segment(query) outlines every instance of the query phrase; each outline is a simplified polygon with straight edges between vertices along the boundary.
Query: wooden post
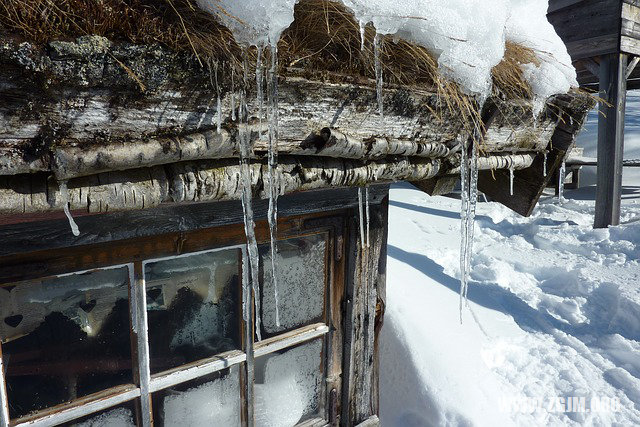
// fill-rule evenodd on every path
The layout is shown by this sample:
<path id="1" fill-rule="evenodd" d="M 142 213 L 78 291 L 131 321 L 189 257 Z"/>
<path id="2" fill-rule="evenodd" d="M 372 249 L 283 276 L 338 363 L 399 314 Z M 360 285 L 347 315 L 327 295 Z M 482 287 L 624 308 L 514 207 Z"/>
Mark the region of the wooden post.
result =
<path id="1" fill-rule="evenodd" d="M 625 106 L 626 96 L 626 75 L 628 56 L 621 53 L 602 56 L 600 64 L 600 97 L 607 101 L 610 105 L 601 102 L 599 108 L 597 159 L 597 185 L 594 228 L 605 228 L 610 225 L 619 225 L 622 178 Z"/>

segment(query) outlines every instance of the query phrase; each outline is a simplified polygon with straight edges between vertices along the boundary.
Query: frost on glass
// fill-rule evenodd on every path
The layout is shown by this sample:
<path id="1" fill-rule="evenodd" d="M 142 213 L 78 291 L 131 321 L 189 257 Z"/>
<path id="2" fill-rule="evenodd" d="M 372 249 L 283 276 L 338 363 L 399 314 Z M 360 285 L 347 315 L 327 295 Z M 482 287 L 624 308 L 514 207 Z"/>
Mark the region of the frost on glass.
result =
<path id="1" fill-rule="evenodd" d="M 322 391 L 322 340 L 316 340 L 285 351 L 280 354 L 271 354 L 256 359 L 255 378 L 255 403 L 254 407 L 256 426 L 261 427 L 290 427 L 303 420 L 317 415 L 319 410 L 319 398 Z"/>
<path id="2" fill-rule="evenodd" d="M 223 374 L 214 374 L 217 378 L 205 382 L 196 386 L 188 386 L 183 390 L 173 389 L 163 392 L 160 399 L 154 400 L 154 406 L 161 405 L 161 413 L 160 417 L 161 425 L 168 426 L 219 426 L 232 427 L 241 425 L 241 409 L 239 375 L 239 365 L 235 365 Z"/>
<path id="3" fill-rule="evenodd" d="M 0 287 L 0 333 L 11 416 L 17 417 L 78 398 L 107 388 L 132 381 L 128 294 L 129 272 L 128 267 L 117 267 L 5 285 Z"/>
<path id="4" fill-rule="evenodd" d="M 240 251 L 236 249 L 227 249 L 165 259 L 145 264 L 145 272 L 151 369 L 153 373 L 158 372 L 233 349 L 239 348 L 239 285 Z"/>
<path id="5" fill-rule="evenodd" d="M 78 427 L 134 427 L 135 424 L 132 410 L 124 407 L 122 408 L 110 409 L 98 415 L 91 416 L 85 421 L 70 423 L 69 426 Z"/>
<path id="6" fill-rule="evenodd" d="M 272 276 L 270 253 L 266 244 L 261 247 L 263 280 L 262 293 L 262 312 L 263 328 L 267 334 L 274 334 L 312 323 L 322 318 L 324 306 L 324 294 L 326 267 L 326 235 L 316 235 L 279 241 L 276 261 L 278 278 L 278 292 L 280 296 L 277 300 L 280 322 L 278 327 L 276 320 L 276 301 Z"/>

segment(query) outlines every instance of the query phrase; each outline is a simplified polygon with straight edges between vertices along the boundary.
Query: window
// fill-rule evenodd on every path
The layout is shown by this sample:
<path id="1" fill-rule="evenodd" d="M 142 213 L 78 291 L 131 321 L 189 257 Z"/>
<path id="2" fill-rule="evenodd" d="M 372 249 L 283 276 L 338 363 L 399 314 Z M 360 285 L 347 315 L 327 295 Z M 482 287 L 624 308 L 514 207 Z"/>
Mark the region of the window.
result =
<path id="1" fill-rule="evenodd" d="M 335 338 L 330 330 L 341 330 L 340 306 L 344 265 L 337 255 L 337 245 L 342 244 L 340 218 L 315 218 L 308 227 L 302 219 L 283 219 L 276 263 L 276 287 L 273 279 L 266 225 L 260 225 L 260 293 L 261 341 L 254 332 L 255 305 L 246 320 L 243 314 L 242 292 L 246 254 L 240 225 L 114 243 L 109 246 L 64 250 L 59 255 L 58 274 L 38 278 L 38 271 L 24 271 L 24 280 L 0 282 L 0 333 L 3 368 L 0 372 L 0 398 L 5 416 L 12 424 L 89 426 L 96 425 L 247 425 L 247 417 L 253 417 L 257 426 L 292 425 L 329 419 L 331 389 L 335 389 L 341 366 L 340 334 Z"/>

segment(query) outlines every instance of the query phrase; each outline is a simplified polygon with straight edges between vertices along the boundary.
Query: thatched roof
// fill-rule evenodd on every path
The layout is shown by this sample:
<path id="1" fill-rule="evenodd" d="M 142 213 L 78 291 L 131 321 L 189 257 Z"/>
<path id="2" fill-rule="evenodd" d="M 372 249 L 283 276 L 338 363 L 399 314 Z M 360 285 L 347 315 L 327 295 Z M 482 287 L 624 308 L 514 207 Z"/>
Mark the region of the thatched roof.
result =
<path id="1" fill-rule="evenodd" d="M 36 212 L 61 209 L 57 180 L 70 180 L 71 208 L 93 211 L 144 208 L 171 201 L 215 200 L 238 197 L 234 168 L 238 123 L 232 111 L 242 79 L 240 51 L 229 32 L 186 0 L 38 0 L 30 3 L 8 0 L 0 4 L 0 69 L 0 191 L 0 213 Z M 542 160 L 542 151 L 549 151 L 550 174 L 570 144 L 592 102 L 588 96 L 576 92 L 551 99 L 539 116 L 534 118 L 530 92 L 518 64 L 537 61 L 534 52 L 510 43 L 504 60 L 493 70 L 495 93 L 481 112 L 476 101 L 439 75 L 436 62 L 425 48 L 385 39 L 382 58 L 385 69 L 384 118 L 377 117 L 372 47 L 373 28 L 367 28 L 365 48 L 362 52 L 359 28 L 351 13 L 335 2 L 307 0 L 296 5 L 295 21 L 280 40 L 280 139 L 282 172 L 290 180 L 286 192 L 325 186 L 361 185 L 373 180 L 421 180 L 458 173 L 460 143 L 475 137 L 481 145 L 482 167 L 490 169 L 530 169 Z M 259 117 L 255 97 L 255 50 L 249 53 L 249 75 L 244 87 L 250 100 L 248 121 L 256 150 L 256 169 L 260 170 L 267 131 L 265 117 Z M 257 172 L 254 190 L 259 197 L 265 178 Z M 222 130 L 217 132 L 217 96 L 221 101 Z M 534 205 L 536 196 L 527 196 Z M 479 139 L 477 129 L 484 129 Z"/>

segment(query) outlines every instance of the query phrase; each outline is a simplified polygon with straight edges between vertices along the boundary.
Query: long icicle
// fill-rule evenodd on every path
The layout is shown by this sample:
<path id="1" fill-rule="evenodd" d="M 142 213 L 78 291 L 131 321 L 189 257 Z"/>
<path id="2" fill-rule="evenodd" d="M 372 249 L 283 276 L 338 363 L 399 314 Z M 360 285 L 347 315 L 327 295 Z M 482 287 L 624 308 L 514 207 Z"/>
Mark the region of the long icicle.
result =
<path id="1" fill-rule="evenodd" d="M 268 194 L 269 198 L 268 221 L 270 232 L 270 238 L 271 266 L 274 291 L 276 326 L 280 326 L 279 306 L 278 283 L 276 268 L 277 244 L 277 221 L 278 217 L 277 204 L 279 192 L 278 163 L 277 152 L 278 130 L 278 59 L 277 43 L 271 43 L 271 64 L 268 82 L 269 86 L 269 134 L 268 157 L 268 174 L 269 180 Z"/>
<path id="2" fill-rule="evenodd" d="M 365 205 L 366 227 L 366 247 L 369 248 L 370 246 L 370 200 L 369 187 L 367 184 L 365 187 Z"/>
<path id="3" fill-rule="evenodd" d="M 383 105 L 383 73 L 380 55 L 380 45 L 381 43 L 380 38 L 380 34 L 376 33 L 374 40 L 374 60 L 376 80 L 376 90 L 378 106 L 379 113 L 381 120 L 384 116 Z"/>
<path id="4" fill-rule="evenodd" d="M 243 52 L 244 84 L 240 92 L 239 119 L 240 123 L 238 128 L 239 144 L 238 150 L 240 159 L 242 191 L 242 203 L 244 218 L 244 227 L 247 240 L 247 249 L 251 279 L 251 284 L 254 296 L 255 312 L 255 330 L 258 341 L 261 341 L 261 319 L 259 285 L 259 257 L 257 241 L 255 233 L 255 224 L 252 203 L 252 176 L 250 162 L 252 148 L 251 147 L 251 135 L 248 123 L 248 116 L 246 96 L 246 89 L 248 81 L 247 70 L 248 68 L 247 51 L 244 47 Z M 246 282 L 242 286 L 249 286 Z"/>
<path id="5" fill-rule="evenodd" d="M 65 214 L 67 218 L 72 232 L 74 236 L 79 236 L 80 232 L 78 227 L 70 212 L 69 205 L 69 197 L 67 181 L 60 181 L 59 186 L 63 208 Z"/>
<path id="6" fill-rule="evenodd" d="M 563 193 L 566 171 L 566 163 L 564 159 L 563 160 L 559 171 L 558 184 L 558 199 L 561 205 L 564 201 Z"/>
<path id="7" fill-rule="evenodd" d="M 546 177 L 547 175 L 547 153 L 546 149 L 543 153 L 543 176 Z"/>
<path id="8" fill-rule="evenodd" d="M 460 296 L 459 309 L 460 321 L 462 324 L 463 314 L 463 306 L 468 303 L 467 296 L 469 276 L 470 274 L 475 215 L 477 200 L 477 191 L 478 171 L 477 162 L 478 154 L 477 147 L 472 139 L 462 146 L 461 169 L 460 167 L 461 179 L 461 235 L 460 258 Z"/>
<path id="9" fill-rule="evenodd" d="M 360 239 L 361 247 L 363 250 L 366 246 L 365 233 L 365 227 L 364 220 L 365 222 L 364 214 L 363 187 L 358 187 L 358 196 L 359 218 Z"/>

